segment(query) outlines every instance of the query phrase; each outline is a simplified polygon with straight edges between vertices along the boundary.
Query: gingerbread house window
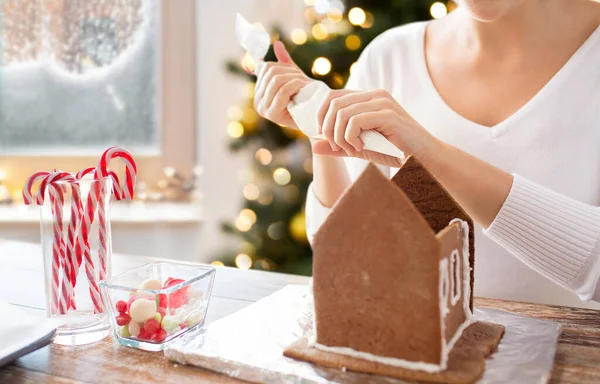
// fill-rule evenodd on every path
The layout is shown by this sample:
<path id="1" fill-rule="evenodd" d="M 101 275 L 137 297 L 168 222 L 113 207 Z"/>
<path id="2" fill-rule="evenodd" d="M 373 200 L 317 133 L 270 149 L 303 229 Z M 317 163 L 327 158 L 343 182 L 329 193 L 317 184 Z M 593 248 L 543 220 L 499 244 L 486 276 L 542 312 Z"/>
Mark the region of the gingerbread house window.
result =
<path id="1" fill-rule="evenodd" d="M 458 249 L 451 252 L 450 261 L 450 289 L 452 294 L 451 297 L 451 301 L 452 305 L 456 305 L 460 298 L 461 294 L 461 274 Z"/>

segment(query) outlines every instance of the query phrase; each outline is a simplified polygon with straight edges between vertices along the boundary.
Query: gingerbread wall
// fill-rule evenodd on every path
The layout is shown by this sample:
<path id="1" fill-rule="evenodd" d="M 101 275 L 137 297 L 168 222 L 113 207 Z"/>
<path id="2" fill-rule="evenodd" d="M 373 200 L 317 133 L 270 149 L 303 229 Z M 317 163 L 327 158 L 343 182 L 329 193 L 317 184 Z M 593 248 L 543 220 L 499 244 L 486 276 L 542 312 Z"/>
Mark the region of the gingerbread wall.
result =
<path id="1" fill-rule="evenodd" d="M 470 286 L 473 287 L 474 281 L 474 242 L 473 221 L 454 199 L 424 167 L 416 158 L 410 156 L 392 179 L 392 180 L 408 197 L 414 205 L 421 213 L 432 229 L 437 233 L 441 231 L 454 219 L 461 219 L 469 224 L 469 233 L 470 265 L 472 269 L 470 273 Z M 472 309 L 472 296 L 469 298 L 471 311 Z"/>
<path id="2" fill-rule="evenodd" d="M 316 234 L 313 243 L 313 286 L 315 307 L 316 343 L 332 347 L 345 347 L 376 355 L 439 364 L 441 355 L 440 311 L 438 294 L 440 246 L 427 222 L 399 188 L 394 185 L 373 165 L 369 165 L 358 179 L 339 200 L 333 211 Z"/>
<path id="3" fill-rule="evenodd" d="M 445 333 L 444 337 L 447 342 L 451 340 L 459 326 L 467 319 L 464 308 L 464 296 L 465 290 L 463 285 L 464 269 L 466 267 L 463 263 L 463 241 L 462 228 L 459 222 L 455 222 L 440 232 L 437 236 L 440 246 L 440 260 L 447 260 L 443 263 L 444 271 L 440 270 L 440 274 L 444 273 L 447 277 L 447 293 L 444 305 L 448 310 L 447 314 L 441 318 L 445 325 Z M 457 300 L 452 300 L 454 296 Z M 442 278 L 439 282 L 442 283 Z"/>

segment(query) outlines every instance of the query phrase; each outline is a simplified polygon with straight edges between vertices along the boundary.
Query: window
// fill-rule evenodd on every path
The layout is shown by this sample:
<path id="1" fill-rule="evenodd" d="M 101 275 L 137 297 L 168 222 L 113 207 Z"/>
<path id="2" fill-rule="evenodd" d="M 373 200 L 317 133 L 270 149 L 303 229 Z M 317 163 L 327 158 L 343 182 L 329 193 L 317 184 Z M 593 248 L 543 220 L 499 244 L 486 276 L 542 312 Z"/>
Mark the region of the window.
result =
<path id="1" fill-rule="evenodd" d="M 456 305 L 460 297 L 461 293 L 461 276 L 460 269 L 459 254 L 457 250 L 453 250 L 450 257 L 450 278 L 451 294 L 451 301 L 452 305 Z"/>
<path id="2" fill-rule="evenodd" d="M 67 170 L 76 170 L 86 165 L 93 165 L 101 151 L 112 144 L 130 149 L 140 162 L 140 179 L 152 182 L 165 166 L 172 166 L 184 173 L 191 172 L 195 162 L 196 101 L 195 78 L 195 17 L 194 0 L 101 0 L 97 1 L 47 0 L 3 0 L 0 7 L 0 165 L 10 183 L 22 182 L 27 175 L 48 165 Z"/>

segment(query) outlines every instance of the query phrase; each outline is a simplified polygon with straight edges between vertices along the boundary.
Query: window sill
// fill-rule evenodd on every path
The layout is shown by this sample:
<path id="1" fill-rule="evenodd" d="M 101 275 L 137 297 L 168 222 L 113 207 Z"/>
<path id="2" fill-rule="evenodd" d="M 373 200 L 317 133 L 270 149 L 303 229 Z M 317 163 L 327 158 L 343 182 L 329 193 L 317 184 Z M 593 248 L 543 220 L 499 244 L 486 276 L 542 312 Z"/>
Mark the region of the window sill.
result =
<path id="1" fill-rule="evenodd" d="M 111 203 L 111 224 L 198 224 L 202 222 L 202 207 L 200 203 L 151 202 L 136 202 L 130 203 Z M 39 207 L 35 206 L 27 206 L 20 204 L 13 205 L 0 205 L 0 224 L 34 224 L 39 225 L 40 215 Z"/>

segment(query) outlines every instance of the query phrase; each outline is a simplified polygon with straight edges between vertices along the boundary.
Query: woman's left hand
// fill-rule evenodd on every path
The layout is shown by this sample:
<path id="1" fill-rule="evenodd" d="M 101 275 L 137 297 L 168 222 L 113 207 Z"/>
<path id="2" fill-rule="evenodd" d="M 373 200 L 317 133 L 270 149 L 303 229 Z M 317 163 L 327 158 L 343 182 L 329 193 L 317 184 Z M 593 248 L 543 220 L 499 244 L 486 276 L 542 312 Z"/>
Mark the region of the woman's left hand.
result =
<path id="1" fill-rule="evenodd" d="M 359 136 L 362 131 L 374 130 L 380 133 L 407 155 L 415 155 L 418 159 L 429 155 L 438 144 L 437 139 L 430 134 L 404 110 L 386 90 L 362 91 L 344 91 L 331 91 L 329 96 L 321 107 L 317 115 L 319 128 L 319 132 L 325 136 L 326 140 L 313 141 L 313 152 L 321 155 L 358 157 L 389 166 L 397 167 L 401 165 L 403 160 L 398 158 L 363 149 L 363 143 Z"/>

